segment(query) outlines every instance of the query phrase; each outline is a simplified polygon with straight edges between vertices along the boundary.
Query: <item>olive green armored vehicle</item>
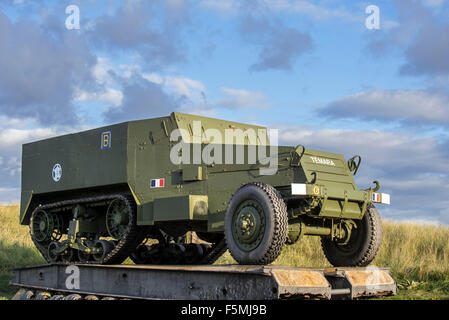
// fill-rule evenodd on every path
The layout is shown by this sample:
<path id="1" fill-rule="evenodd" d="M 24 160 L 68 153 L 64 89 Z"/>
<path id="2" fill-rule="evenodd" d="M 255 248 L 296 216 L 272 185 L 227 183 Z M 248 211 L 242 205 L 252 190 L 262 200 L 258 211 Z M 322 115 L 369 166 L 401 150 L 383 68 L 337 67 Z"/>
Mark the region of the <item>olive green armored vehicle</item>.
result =
<path id="1" fill-rule="evenodd" d="M 342 155 L 309 149 L 303 146 L 286 147 L 270 144 L 268 131 L 263 127 L 178 113 L 165 117 L 121 123 L 87 131 L 48 139 L 23 145 L 20 224 L 29 225 L 32 241 L 48 262 L 115 264 L 121 263 L 129 257 L 136 263 L 153 264 L 212 264 L 228 249 L 235 260 L 242 264 L 269 264 L 277 258 L 284 245 L 295 243 L 306 235 L 320 236 L 324 254 L 333 266 L 365 266 L 374 259 L 382 240 L 381 218 L 374 203 L 390 203 L 390 195 L 377 192 L 380 187 L 376 180 L 372 188 L 358 190 L 353 177 L 359 167 L 361 158 L 356 156 L 346 161 Z"/>

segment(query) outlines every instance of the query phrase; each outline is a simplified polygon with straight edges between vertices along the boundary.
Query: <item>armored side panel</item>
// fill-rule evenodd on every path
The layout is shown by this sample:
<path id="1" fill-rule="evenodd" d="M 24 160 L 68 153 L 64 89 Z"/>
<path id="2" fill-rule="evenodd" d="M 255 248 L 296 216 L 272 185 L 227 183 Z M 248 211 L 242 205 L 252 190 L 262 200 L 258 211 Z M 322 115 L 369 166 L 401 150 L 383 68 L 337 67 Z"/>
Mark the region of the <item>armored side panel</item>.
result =
<path id="1" fill-rule="evenodd" d="M 255 147 L 269 145 L 266 128 L 259 126 L 245 124 L 177 113 L 172 113 L 170 117 L 129 122 L 128 155 L 128 182 L 138 205 L 138 225 L 151 225 L 157 222 L 171 221 L 200 220 L 206 222 L 204 231 L 223 231 L 223 217 L 229 200 L 234 192 L 242 185 L 252 181 L 267 181 L 275 186 L 284 185 L 288 186 L 293 180 L 293 172 L 284 170 L 280 174 L 271 176 L 261 176 L 259 172 L 260 166 L 246 163 L 248 150 Z M 231 136 L 229 144 L 233 149 L 233 164 L 225 164 L 225 151 L 220 161 L 212 165 L 195 162 L 193 153 L 199 151 L 200 155 L 211 138 L 207 133 L 210 128 L 219 132 L 225 140 L 226 134 L 241 131 L 251 133 L 241 140 Z M 189 210 L 182 212 L 178 210 L 182 203 L 187 203 L 179 200 L 188 195 L 193 196 L 196 200 L 207 195 L 207 219 L 202 215 L 192 215 L 188 213 L 198 205 L 203 205 L 202 200 L 190 205 Z M 190 156 L 188 163 L 173 163 L 170 154 L 173 147 L 180 142 L 187 143 Z M 246 160 L 240 164 L 236 164 L 237 148 L 241 148 Z M 173 141 L 169 141 L 172 133 L 180 139 Z M 173 131 L 179 129 L 179 137 Z M 225 148 L 220 143 L 219 148 Z"/>
<path id="2" fill-rule="evenodd" d="M 53 202 L 60 197 L 67 200 L 76 196 L 79 190 L 106 186 L 118 185 L 127 183 L 127 165 L 128 161 L 127 146 L 127 134 L 128 124 L 124 123 L 78 133 L 66 135 L 23 145 L 22 160 L 22 185 L 20 222 L 26 225 L 29 221 L 29 208 L 32 203 L 44 198 L 51 198 Z"/>
<path id="3" fill-rule="evenodd" d="M 228 139 L 224 139 L 224 144 L 250 145 L 254 146 L 259 145 L 269 145 L 269 141 L 266 127 L 246 124 L 234 122 L 187 114 L 179 113 L 174 112 L 171 118 L 176 122 L 176 128 L 181 130 L 182 138 L 186 143 L 214 143 L 210 136 L 208 136 L 206 132 L 211 129 L 219 133 L 223 138 L 228 137 Z M 233 132 L 236 136 L 239 133 L 248 133 L 238 136 L 242 139 L 235 138 L 232 134 Z"/>
<path id="4" fill-rule="evenodd" d="M 360 206 L 359 203 L 366 203 L 371 199 L 368 193 L 359 191 L 355 183 L 352 172 L 351 173 L 343 156 L 344 155 L 302 148 L 301 154 L 300 165 L 305 175 L 306 181 L 314 185 L 316 191 L 312 193 L 316 196 L 320 196 L 324 198 L 320 216 L 339 218 L 361 219 L 367 206 Z"/>

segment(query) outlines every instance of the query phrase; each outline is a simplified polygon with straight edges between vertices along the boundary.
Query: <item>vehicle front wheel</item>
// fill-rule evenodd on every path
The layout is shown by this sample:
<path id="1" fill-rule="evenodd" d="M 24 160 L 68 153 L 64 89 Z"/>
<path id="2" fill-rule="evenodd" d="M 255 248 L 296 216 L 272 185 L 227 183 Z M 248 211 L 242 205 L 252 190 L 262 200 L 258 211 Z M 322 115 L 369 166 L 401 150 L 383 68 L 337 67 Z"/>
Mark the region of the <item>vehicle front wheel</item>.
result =
<path id="1" fill-rule="evenodd" d="M 322 249 L 328 261 L 335 267 L 361 267 L 366 266 L 372 262 L 376 256 L 382 242 L 382 224 L 380 215 L 377 209 L 372 205 L 367 208 L 367 209 L 361 221 L 355 221 L 357 228 L 353 228 L 351 234 L 349 241 L 346 243 L 340 243 L 337 241 L 333 241 L 328 237 L 322 237 L 321 240 Z"/>
<path id="2" fill-rule="evenodd" d="M 272 186 L 262 183 L 253 183 L 242 186 L 232 197 L 225 215 L 224 228 L 226 242 L 231 255 L 239 264 L 268 264 L 274 261 L 280 254 L 283 246 L 286 242 L 288 225 L 288 219 L 287 208 L 280 193 Z"/>

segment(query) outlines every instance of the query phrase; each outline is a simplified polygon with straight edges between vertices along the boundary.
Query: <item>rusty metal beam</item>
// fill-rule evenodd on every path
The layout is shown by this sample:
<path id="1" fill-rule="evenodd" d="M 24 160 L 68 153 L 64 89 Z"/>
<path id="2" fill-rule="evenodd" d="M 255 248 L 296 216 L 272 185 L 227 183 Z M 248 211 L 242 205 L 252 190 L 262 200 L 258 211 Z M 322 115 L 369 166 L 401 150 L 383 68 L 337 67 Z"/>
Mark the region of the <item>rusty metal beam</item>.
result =
<path id="1" fill-rule="evenodd" d="M 51 264 L 14 269 L 15 278 L 9 284 L 30 290 L 64 294 L 75 294 L 91 296 L 139 299 L 175 299 L 198 300 L 250 300 L 295 299 L 329 299 L 337 297 L 350 298 L 373 295 L 377 292 L 392 294 L 396 292 L 396 285 L 389 275 L 381 274 L 383 281 L 380 287 L 366 287 L 368 282 L 374 285 L 373 278 L 363 269 L 317 269 L 270 266 L 215 265 L 209 266 L 161 266 L 139 265 L 91 265 L 87 264 L 71 265 L 78 268 L 79 287 L 73 289 L 73 269 L 69 269 L 67 264 Z"/>
<path id="2" fill-rule="evenodd" d="M 365 297 L 393 295 L 397 294 L 397 287 L 396 283 L 390 274 L 389 269 L 385 268 L 370 267 L 362 268 L 343 268 L 332 268 L 324 269 L 324 275 L 331 284 L 334 290 L 343 289 L 349 290 L 347 298 L 354 299 L 362 297 Z"/>

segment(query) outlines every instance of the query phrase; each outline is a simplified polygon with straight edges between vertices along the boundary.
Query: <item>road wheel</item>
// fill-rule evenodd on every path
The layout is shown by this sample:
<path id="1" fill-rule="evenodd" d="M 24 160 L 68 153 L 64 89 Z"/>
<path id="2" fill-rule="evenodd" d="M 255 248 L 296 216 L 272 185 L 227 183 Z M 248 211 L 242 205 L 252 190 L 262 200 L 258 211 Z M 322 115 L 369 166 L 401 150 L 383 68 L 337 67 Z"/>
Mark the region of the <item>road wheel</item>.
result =
<path id="1" fill-rule="evenodd" d="M 53 252 L 56 251 L 60 248 L 61 243 L 54 241 L 49 244 L 47 254 L 48 259 L 46 260 L 51 263 L 55 263 L 61 260 L 61 256 Z"/>
<path id="2" fill-rule="evenodd" d="M 243 186 L 232 197 L 225 215 L 224 227 L 226 243 L 231 254 L 234 259 L 241 264 L 268 264 L 274 261 L 279 255 L 286 241 L 288 224 L 287 208 L 279 192 L 271 186 L 263 183 L 252 183 Z"/>
<path id="3" fill-rule="evenodd" d="M 98 263 L 102 263 L 107 255 L 112 251 L 114 247 L 113 246 L 109 241 L 103 240 L 96 240 L 94 243 L 93 248 L 97 250 L 97 252 L 92 255 L 93 259 Z"/>
<path id="4" fill-rule="evenodd" d="M 78 260 L 79 262 L 84 263 L 88 263 L 88 262 L 93 260 L 92 254 L 85 252 L 81 250 L 77 250 Z M 85 240 L 84 245 L 85 245 L 90 248 L 92 248 L 94 244 L 94 241 L 89 240 Z"/>
<path id="5" fill-rule="evenodd" d="M 76 257 L 74 249 L 69 247 L 61 254 L 61 258 L 64 263 L 70 263 L 75 262 L 77 257 Z"/>
<path id="6" fill-rule="evenodd" d="M 349 241 L 345 244 L 341 244 L 336 241 L 331 241 L 330 237 L 322 237 L 321 242 L 323 251 L 328 261 L 335 267 L 343 266 L 354 267 L 361 267 L 366 266 L 373 261 L 379 249 L 382 242 L 382 224 L 380 215 L 377 209 L 372 205 L 367 208 L 367 209 L 362 220 L 356 222 L 357 228 L 352 230 Z"/>

